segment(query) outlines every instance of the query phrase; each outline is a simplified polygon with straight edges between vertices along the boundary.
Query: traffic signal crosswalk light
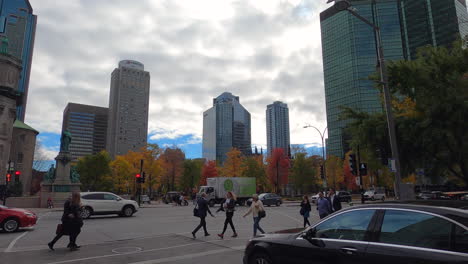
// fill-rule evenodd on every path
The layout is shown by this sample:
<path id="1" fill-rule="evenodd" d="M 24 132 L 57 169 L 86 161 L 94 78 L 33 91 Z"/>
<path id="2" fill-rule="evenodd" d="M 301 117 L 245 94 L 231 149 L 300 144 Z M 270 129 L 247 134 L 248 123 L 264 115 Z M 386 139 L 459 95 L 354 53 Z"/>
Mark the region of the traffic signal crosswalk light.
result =
<path id="1" fill-rule="evenodd" d="M 350 170 L 353 175 L 357 175 L 357 170 L 358 170 L 357 166 L 356 155 L 352 154 L 350 155 L 349 156 L 349 164 Z"/>

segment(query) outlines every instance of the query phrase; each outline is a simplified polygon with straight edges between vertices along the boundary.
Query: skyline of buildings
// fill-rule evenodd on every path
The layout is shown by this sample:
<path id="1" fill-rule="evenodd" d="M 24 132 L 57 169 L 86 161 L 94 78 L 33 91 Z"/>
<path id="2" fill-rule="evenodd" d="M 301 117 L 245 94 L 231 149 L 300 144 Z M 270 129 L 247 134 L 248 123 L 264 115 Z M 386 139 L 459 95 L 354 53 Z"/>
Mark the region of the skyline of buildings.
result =
<path id="1" fill-rule="evenodd" d="M 110 89 L 107 140 L 106 149 L 112 158 L 118 155 L 125 155 L 129 150 L 136 151 L 147 144 L 149 105 L 150 83 L 150 76 L 149 72 L 145 71 L 142 63 L 132 60 L 122 60 L 113 72 L 112 71 Z"/>
<path id="2" fill-rule="evenodd" d="M 37 16 L 33 14 L 33 9 L 28 0 L 0 0 L 0 34 L 7 37 L 9 44 L 9 51 L 11 55 L 21 60 L 22 67 L 20 79 L 18 85 L 18 90 L 22 95 L 20 99 L 22 101 L 20 105 L 17 106 L 16 118 L 24 122 L 26 110 L 32 61 L 37 21 Z"/>
<path id="3" fill-rule="evenodd" d="M 73 160 L 75 163 L 78 159 L 87 155 L 92 155 L 106 149 L 107 126 L 108 118 L 108 108 L 82 104 L 68 103 L 63 113 L 62 134 L 66 129 L 72 134 L 72 140 L 69 147 Z"/>
<path id="4" fill-rule="evenodd" d="M 266 120 L 267 142 L 267 149 L 268 155 L 271 155 L 273 149 L 278 148 L 282 148 L 287 156 L 290 150 L 290 137 L 289 116 L 289 112 L 288 105 L 280 101 L 275 101 L 273 104 L 267 105 L 266 114 Z"/>
<path id="5" fill-rule="evenodd" d="M 348 136 L 343 132 L 348 120 L 340 120 L 341 107 L 349 107 L 355 110 L 371 113 L 378 113 L 383 111 L 380 93 L 373 81 L 369 80 L 369 76 L 375 73 L 377 63 L 375 34 L 372 28 L 348 12 L 339 12 L 331 6 L 320 14 L 322 41 L 322 50 L 327 122 L 328 127 L 327 154 L 343 158 L 348 148 L 347 144 Z M 385 57 L 386 61 L 391 60 L 411 59 L 415 58 L 417 48 L 427 45 L 440 46 L 449 46 L 459 37 L 468 35 L 468 25 L 460 22 L 468 20 L 465 0 L 387 0 L 373 3 L 365 0 L 353 0 L 352 5 L 359 14 L 380 26 Z"/>
<path id="6" fill-rule="evenodd" d="M 239 149 L 243 155 L 251 155 L 252 151 L 251 146 L 251 118 L 250 114 L 240 103 L 239 96 L 235 96 L 229 92 L 225 92 L 213 100 L 213 107 L 207 110 L 203 114 L 203 128 L 202 151 L 202 157 L 208 160 L 215 160 L 221 164 L 225 161 L 227 152 L 234 148 Z"/>

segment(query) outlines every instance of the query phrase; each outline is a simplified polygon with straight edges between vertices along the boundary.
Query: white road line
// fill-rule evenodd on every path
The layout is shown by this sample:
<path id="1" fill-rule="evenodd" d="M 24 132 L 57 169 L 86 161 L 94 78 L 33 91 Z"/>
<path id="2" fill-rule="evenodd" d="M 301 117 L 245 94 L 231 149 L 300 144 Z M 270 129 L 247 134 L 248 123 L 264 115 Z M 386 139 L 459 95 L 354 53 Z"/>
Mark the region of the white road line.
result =
<path id="1" fill-rule="evenodd" d="M 242 239 L 242 237 L 240 237 L 236 239 L 231 239 L 219 240 L 219 239 L 207 241 L 199 241 L 195 243 L 190 243 L 179 245 L 161 248 L 152 249 L 140 251 L 138 252 L 133 252 L 117 254 L 110 254 L 90 257 L 75 259 L 46 263 L 49 264 L 55 264 L 70 263 L 74 262 L 90 260 L 103 258 L 114 257 L 129 255 L 136 254 L 140 254 L 148 252 L 152 252 L 183 247 L 204 244 L 211 244 L 216 241 L 230 241 Z M 237 247 L 226 247 L 222 250 L 237 250 Z M 245 246 L 242 246 L 241 249 L 245 249 Z M 222 245 L 217 245 L 220 246 Z"/>
<path id="2" fill-rule="evenodd" d="M 160 263 L 171 262 L 180 260 L 191 259 L 198 257 L 204 257 L 204 256 L 217 254 L 231 251 L 236 250 L 241 250 L 244 248 L 242 247 L 234 247 L 232 248 L 227 248 L 214 250 L 206 251 L 198 253 L 189 254 L 178 256 L 163 258 L 145 261 L 130 263 L 133 264 L 156 264 Z"/>
<path id="3" fill-rule="evenodd" d="M 12 250 L 14 246 L 20 239 L 26 235 L 29 231 L 25 231 L 13 240 L 5 250 L 4 253 L 8 253 L 13 251 Z M 49 212 L 45 214 L 40 216 L 37 221 L 36 226 L 38 222 L 39 224 L 40 219 L 45 216 L 51 213 L 52 212 Z"/>

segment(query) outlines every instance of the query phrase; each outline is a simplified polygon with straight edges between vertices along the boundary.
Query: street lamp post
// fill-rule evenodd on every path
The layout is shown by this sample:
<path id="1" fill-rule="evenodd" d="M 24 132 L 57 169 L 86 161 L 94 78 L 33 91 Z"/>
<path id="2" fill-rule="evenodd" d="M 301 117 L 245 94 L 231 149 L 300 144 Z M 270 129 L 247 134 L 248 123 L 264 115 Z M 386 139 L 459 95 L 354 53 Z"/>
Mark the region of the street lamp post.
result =
<path id="1" fill-rule="evenodd" d="M 347 11 L 371 27 L 372 27 L 376 35 L 377 49 L 377 55 L 379 64 L 380 78 L 380 84 L 382 85 L 384 96 L 384 103 L 386 114 L 389 136 L 390 145 L 393 159 L 395 160 L 395 193 L 398 200 L 401 196 L 400 190 L 401 180 L 400 161 L 399 156 L 398 145 L 396 139 L 395 123 L 393 113 L 391 107 L 391 97 L 388 85 L 388 79 L 386 66 L 384 57 L 384 53 L 381 36 L 381 31 L 379 27 L 359 14 L 350 7 L 352 7 L 351 3 L 347 0 L 329 0 L 328 3 L 335 1 L 334 7 L 339 11 Z"/>
<path id="2" fill-rule="evenodd" d="M 325 133 L 327 129 L 327 126 L 324 130 L 323 133 L 316 127 L 311 125 L 307 125 L 303 127 L 306 128 L 311 128 L 309 127 L 316 129 L 319 134 L 320 134 L 322 142 L 322 152 L 323 164 L 322 162 L 323 170 L 323 178 L 324 176 L 323 187 L 326 188 L 327 188 L 327 181 L 325 163 L 326 159 L 325 152 L 325 148 L 324 141 Z"/>

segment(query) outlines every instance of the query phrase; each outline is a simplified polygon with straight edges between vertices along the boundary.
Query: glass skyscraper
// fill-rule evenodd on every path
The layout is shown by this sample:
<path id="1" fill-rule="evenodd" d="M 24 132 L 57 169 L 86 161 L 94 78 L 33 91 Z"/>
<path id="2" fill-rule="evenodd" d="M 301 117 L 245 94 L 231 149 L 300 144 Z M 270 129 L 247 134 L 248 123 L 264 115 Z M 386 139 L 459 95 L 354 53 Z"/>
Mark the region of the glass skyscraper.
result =
<path id="1" fill-rule="evenodd" d="M 204 112 L 203 123 L 203 158 L 210 160 L 215 160 L 221 164 L 226 160 L 226 153 L 233 148 L 239 149 L 243 155 L 251 155 L 251 120 L 250 113 L 240 104 L 239 97 L 226 92 L 213 99 L 213 107 Z"/>
<path id="2" fill-rule="evenodd" d="M 343 157 L 347 149 L 346 142 L 347 138 L 342 131 L 347 124 L 347 120 L 340 120 L 341 107 L 346 107 L 370 113 L 381 112 L 383 108 L 379 91 L 373 81 L 368 80 L 369 76 L 376 72 L 377 63 L 375 34 L 372 28 L 348 12 L 338 12 L 332 7 L 321 13 L 322 48 L 327 117 L 329 136 L 327 146 L 327 154 Z M 450 45 L 458 37 L 467 35 L 466 25 L 458 22 L 467 14 L 465 0 L 351 0 L 353 6 L 359 14 L 381 27 L 382 41 L 386 60 L 414 59 L 417 48 L 426 45 Z"/>
<path id="3" fill-rule="evenodd" d="M 267 106 L 266 115 L 267 139 L 267 147 L 268 155 L 271 155 L 272 151 L 277 148 L 282 148 L 285 154 L 289 154 L 290 146 L 290 140 L 289 117 L 289 110 L 287 104 L 283 103 L 279 101 L 274 102 L 274 103 Z"/>
<path id="4" fill-rule="evenodd" d="M 22 103 L 17 108 L 16 118 L 24 122 L 27 99 L 33 52 L 37 20 L 37 16 L 33 14 L 33 10 L 28 0 L 0 0 L 0 35 L 7 36 L 9 43 L 8 51 L 14 56 L 22 60 L 22 68 L 21 77 L 19 82 L 18 89 L 22 94 Z"/>
<path id="5" fill-rule="evenodd" d="M 69 147 L 73 161 L 77 161 L 81 157 L 98 153 L 106 148 L 107 126 L 108 112 L 108 108 L 72 103 L 68 103 L 64 111 L 63 115 L 62 132 L 68 130 L 72 136 L 72 140 Z"/>

